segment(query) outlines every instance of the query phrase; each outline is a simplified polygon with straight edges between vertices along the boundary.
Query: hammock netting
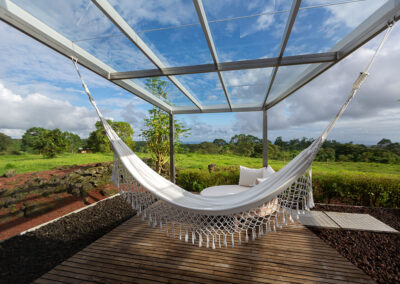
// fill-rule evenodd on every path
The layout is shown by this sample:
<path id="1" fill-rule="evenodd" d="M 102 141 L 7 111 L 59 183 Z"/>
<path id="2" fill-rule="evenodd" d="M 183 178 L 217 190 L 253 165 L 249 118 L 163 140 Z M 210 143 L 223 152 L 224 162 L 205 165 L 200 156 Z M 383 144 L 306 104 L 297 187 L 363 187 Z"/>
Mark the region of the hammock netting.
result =
<path id="1" fill-rule="evenodd" d="M 298 155 L 283 168 L 270 176 L 267 180 L 245 191 L 227 196 L 206 197 L 186 191 L 158 174 L 148 166 L 121 140 L 102 115 L 82 78 L 78 68 L 76 60 L 74 60 L 75 67 L 82 81 L 83 86 L 103 125 L 114 151 L 113 181 L 120 191 L 121 195 L 150 226 L 157 227 L 168 235 L 174 237 L 203 246 L 215 248 L 225 246 L 229 243 L 234 247 L 236 239 L 237 244 L 259 237 L 285 225 L 314 206 L 312 190 L 312 173 L 311 168 L 314 158 L 331 130 L 357 92 L 361 85 L 368 76 L 368 72 L 375 57 L 392 29 L 390 26 L 365 71 L 361 73 L 355 82 L 348 98 L 335 117 L 321 135 L 307 148 Z"/>

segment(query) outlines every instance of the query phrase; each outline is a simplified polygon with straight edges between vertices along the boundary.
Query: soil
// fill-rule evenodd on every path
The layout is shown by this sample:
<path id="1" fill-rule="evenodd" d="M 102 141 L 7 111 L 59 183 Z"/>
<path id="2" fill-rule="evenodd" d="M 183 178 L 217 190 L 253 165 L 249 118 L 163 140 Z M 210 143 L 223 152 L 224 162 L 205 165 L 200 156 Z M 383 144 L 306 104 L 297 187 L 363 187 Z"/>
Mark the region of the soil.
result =
<path id="1" fill-rule="evenodd" d="M 25 183 L 34 177 L 41 178 L 48 180 L 54 175 L 59 176 L 63 176 L 81 168 L 94 166 L 100 163 L 93 163 L 91 164 L 78 165 L 68 166 L 64 166 L 56 167 L 55 169 L 46 171 L 34 172 L 21 174 L 11 177 L 0 176 L 0 188 L 12 189 L 17 186 Z"/>
<path id="2" fill-rule="evenodd" d="M 32 232 L 16 236 L 0 243 L 0 283 L 29 283 L 70 257 L 135 214 L 131 207 L 120 197 L 116 197 L 111 199 L 100 202 L 96 205 L 87 209 L 71 215 L 44 226 Z"/>
<path id="3" fill-rule="evenodd" d="M 0 241 L 9 238 L 26 230 L 62 216 L 93 203 L 106 198 L 101 192 L 112 193 L 118 191 L 113 185 L 109 184 L 92 189 L 88 192 L 88 196 L 84 199 L 81 197 L 76 197 L 67 193 L 59 193 L 46 197 L 36 194 L 29 194 L 20 202 L 16 204 L 14 210 L 10 210 L 10 208 L 0 208 Z M 96 166 L 100 163 L 69 166 L 62 166 L 52 170 L 37 172 L 21 174 L 11 177 L 0 177 L 0 189 L 4 188 L 11 190 L 17 186 L 25 184 L 34 178 L 40 178 L 48 180 L 53 176 L 64 176 L 79 169 Z M 26 217 L 20 209 L 26 202 L 32 202 L 43 208 L 43 212 L 39 212 L 33 216 Z"/>
<path id="4" fill-rule="evenodd" d="M 115 187 L 112 185 L 107 185 L 95 189 L 89 192 L 86 202 L 80 197 L 75 197 L 69 194 L 65 193 L 58 194 L 55 196 L 44 198 L 46 197 L 34 198 L 35 202 L 42 204 L 48 204 L 54 207 L 47 212 L 37 216 L 27 217 L 19 215 L 14 215 L 6 209 L 0 209 L 0 216 L 2 217 L 8 215 L 10 216 L 5 222 L 0 224 L 0 241 L 1 241 L 16 235 L 24 231 L 62 216 L 108 197 L 100 194 L 100 190 L 106 187 Z M 18 209 L 23 205 L 22 202 L 16 205 L 16 209 Z M 20 214 L 20 211 L 16 212 Z"/>
<path id="5" fill-rule="evenodd" d="M 342 255 L 367 274 L 373 279 L 379 283 L 400 283 L 400 233 L 382 233 L 336 229 L 332 229 L 312 228 L 308 228 Z M 319 210 L 354 213 L 363 213 L 371 215 L 397 230 L 400 230 L 400 209 L 373 208 L 357 206 L 335 205 L 327 205 L 317 204 L 314 210 Z"/>

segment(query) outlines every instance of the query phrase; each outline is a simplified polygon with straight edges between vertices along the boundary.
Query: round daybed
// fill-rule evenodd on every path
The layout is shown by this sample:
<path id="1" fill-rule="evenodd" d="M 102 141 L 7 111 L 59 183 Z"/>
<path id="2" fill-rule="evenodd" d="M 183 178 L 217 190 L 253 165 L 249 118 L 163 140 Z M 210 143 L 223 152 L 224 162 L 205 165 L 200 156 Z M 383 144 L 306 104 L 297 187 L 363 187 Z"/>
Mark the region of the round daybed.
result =
<path id="1" fill-rule="evenodd" d="M 205 196 L 211 197 L 212 196 L 224 196 L 236 194 L 244 191 L 251 190 L 251 187 L 247 186 L 233 185 L 221 185 L 219 186 L 214 186 L 206 188 L 200 192 L 200 195 Z M 253 215 L 257 215 L 260 217 L 262 217 L 273 214 L 278 208 L 278 199 L 276 198 L 268 202 L 262 207 L 258 209 L 255 210 L 257 211 L 253 213 L 249 213 L 247 214 Z"/>

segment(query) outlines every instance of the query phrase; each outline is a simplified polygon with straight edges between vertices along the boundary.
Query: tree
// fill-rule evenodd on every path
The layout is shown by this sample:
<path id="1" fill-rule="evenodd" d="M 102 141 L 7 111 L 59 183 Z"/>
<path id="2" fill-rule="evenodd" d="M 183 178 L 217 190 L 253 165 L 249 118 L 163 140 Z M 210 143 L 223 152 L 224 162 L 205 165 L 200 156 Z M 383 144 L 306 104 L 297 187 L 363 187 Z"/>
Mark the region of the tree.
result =
<path id="1" fill-rule="evenodd" d="M 35 140 L 34 149 L 38 150 L 41 153 L 46 157 L 49 158 L 54 158 L 57 154 L 61 153 L 66 150 L 67 146 L 67 142 L 65 133 L 61 132 L 58 128 L 53 130 L 46 130 L 41 134 L 37 140 Z"/>
<path id="2" fill-rule="evenodd" d="M 40 138 L 43 134 L 47 130 L 41 127 L 33 127 L 26 130 L 26 131 L 22 137 L 21 148 L 22 151 L 29 152 L 38 152 L 36 151 L 35 150 L 35 146 L 39 141 Z M 39 154 L 41 154 L 40 151 Z"/>
<path id="3" fill-rule="evenodd" d="M 232 137 L 229 143 L 231 151 L 235 154 L 243 156 L 250 156 L 254 157 L 255 155 L 255 150 L 257 144 L 261 145 L 256 149 L 259 150 L 261 149 L 261 154 L 262 152 L 262 140 L 259 138 L 252 135 L 239 134 Z"/>
<path id="4" fill-rule="evenodd" d="M 228 144 L 224 139 L 216 139 L 212 142 L 215 144 L 221 147 L 222 147 Z"/>
<path id="5" fill-rule="evenodd" d="M 283 151 L 287 145 L 287 142 L 283 141 L 282 136 L 278 136 L 275 140 L 274 145 L 276 145 L 282 148 Z"/>
<path id="6" fill-rule="evenodd" d="M 383 148 L 391 145 L 392 143 L 390 139 L 389 139 L 384 138 L 380 140 L 377 144 L 377 146 L 381 147 Z"/>
<path id="7" fill-rule="evenodd" d="M 220 152 L 220 148 L 217 144 L 209 142 L 203 142 L 198 145 L 197 150 L 196 152 L 204 154 L 217 154 Z"/>
<path id="8" fill-rule="evenodd" d="M 81 138 L 76 134 L 69 132 L 64 132 L 67 143 L 67 151 L 71 153 L 76 153 L 80 147 L 81 148 L 83 146 L 83 142 Z"/>
<path id="9" fill-rule="evenodd" d="M 103 125 L 100 120 L 95 123 L 96 130 L 90 133 L 89 137 L 86 142 L 88 147 L 94 152 L 109 152 L 112 150 L 111 145 L 104 129 Z M 127 146 L 134 150 L 135 144 L 133 140 L 133 136 L 134 132 L 130 124 L 126 122 L 114 122 L 110 120 L 106 120 L 110 125 Z"/>
<path id="10" fill-rule="evenodd" d="M 154 106 L 149 112 L 149 118 L 145 119 L 144 128 L 141 135 L 146 141 L 146 146 L 148 150 L 152 155 L 155 160 L 156 171 L 161 174 L 163 166 L 168 162 L 170 144 L 169 137 L 170 132 L 169 123 L 169 115 L 157 107 Z M 146 79 L 146 88 L 155 96 L 167 102 L 168 93 L 167 95 L 168 82 L 160 80 L 158 77 Z M 185 128 L 183 124 L 175 120 L 174 123 L 174 139 L 177 145 L 179 145 L 181 137 L 185 137 L 189 134 L 190 130 L 189 128 Z"/>
<path id="11" fill-rule="evenodd" d="M 12 144 L 12 140 L 11 137 L 8 136 L 2 133 L 0 133 L 0 151 L 4 151 L 7 150 L 8 147 Z"/>

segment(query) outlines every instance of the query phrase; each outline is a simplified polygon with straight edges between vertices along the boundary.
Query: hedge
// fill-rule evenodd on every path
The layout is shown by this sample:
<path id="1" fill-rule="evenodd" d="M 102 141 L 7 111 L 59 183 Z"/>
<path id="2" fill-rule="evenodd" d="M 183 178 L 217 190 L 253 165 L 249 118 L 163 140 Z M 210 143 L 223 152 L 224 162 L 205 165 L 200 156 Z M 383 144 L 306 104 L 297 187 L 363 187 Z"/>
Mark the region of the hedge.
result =
<path id="1" fill-rule="evenodd" d="M 379 207 L 400 208 L 400 177 L 380 177 L 376 175 L 350 174 L 335 174 L 317 173 L 313 172 L 313 179 L 314 198 L 316 202 L 323 203 L 338 203 L 352 205 Z M 239 170 L 236 168 L 223 168 L 211 173 L 207 170 L 193 169 L 187 169 L 179 170 L 177 174 L 176 181 L 178 185 L 190 191 L 199 192 L 205 188 L 216 185 L 231 184 L 238 184 L 239 178 Z"/>

